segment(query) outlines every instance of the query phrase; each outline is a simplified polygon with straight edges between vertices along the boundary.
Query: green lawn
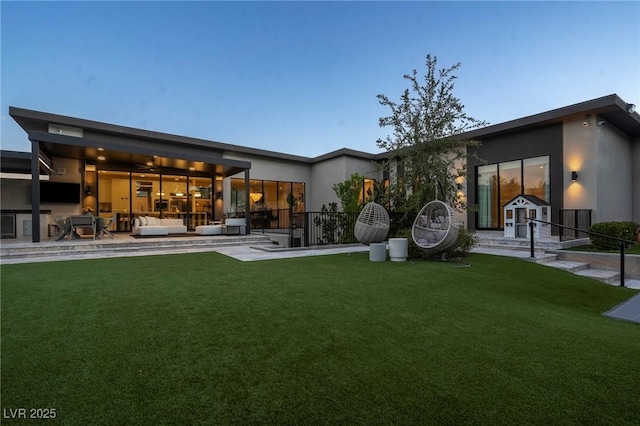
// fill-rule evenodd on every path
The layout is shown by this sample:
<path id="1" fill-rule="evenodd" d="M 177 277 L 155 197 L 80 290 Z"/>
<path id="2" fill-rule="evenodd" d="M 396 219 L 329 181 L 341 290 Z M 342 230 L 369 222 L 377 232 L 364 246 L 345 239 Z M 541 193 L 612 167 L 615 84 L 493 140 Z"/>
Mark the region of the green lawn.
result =
<path id="1" fill-rule="evenodd" d="M 2 266 L 2 409 L 55 408 L 58 422 L 69 424 L 279 424 L 569 424 L 640 425 L 640 325 L 606 318 L 600 314 L 637 293 L 633 290 L 608 286 L 582 277 L 516 259 L 473 254 L 468 265 L 436 262 L 370 263 L 367 253 L 243 263 L 214 253 L 192 254 Z M 19 423 L 5 418 L 3 424 Z"/>

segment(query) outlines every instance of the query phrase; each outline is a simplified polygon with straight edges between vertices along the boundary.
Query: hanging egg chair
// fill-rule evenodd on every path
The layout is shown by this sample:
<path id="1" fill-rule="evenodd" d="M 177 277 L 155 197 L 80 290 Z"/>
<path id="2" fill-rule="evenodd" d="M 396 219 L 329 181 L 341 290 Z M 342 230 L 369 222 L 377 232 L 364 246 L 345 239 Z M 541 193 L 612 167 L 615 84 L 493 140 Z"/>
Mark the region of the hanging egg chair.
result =
<path id="1" fill-rule="evenodd" d="M 357 240 L 363 244 L 368 244 L 376 242 L 381 242 L 385 240 L 389 231 L 390 226 L 390 222 L 388 214 L 385 208 L 381 205 L 374 202 L 368 202 L 360 213 L 357 219 L 354 230 L 354 234 Z"/>
<path id="2" fill-rule="evenodd" d="M 428 203 L 423 207 L 415 219 L 412 228 L 412 238 L 416 245 L 428 253 L 433 254 L 441 252 L 453 246 L 456 242 L 458 235 L 459 225 L 455 216 L 455 212 L 451 206 L 442 201 L 436 200 Z"/>

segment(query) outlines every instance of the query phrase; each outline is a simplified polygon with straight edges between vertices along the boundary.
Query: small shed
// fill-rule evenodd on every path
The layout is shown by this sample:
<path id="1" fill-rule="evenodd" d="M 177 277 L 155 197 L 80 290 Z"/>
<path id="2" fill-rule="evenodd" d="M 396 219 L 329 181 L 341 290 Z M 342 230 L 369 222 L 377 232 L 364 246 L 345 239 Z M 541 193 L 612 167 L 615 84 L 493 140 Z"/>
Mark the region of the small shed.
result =
<path id="1" fill-rule="evenodd" d="M 530 238 L 529 218 L 541 220 L 547 222 L 551 222 L 551 205 L 544 200 L 532 195 L 524 195 L 520 194 L 504 205 L 504 237 L 509 238 Z M 551 225 L 534 221 L 534 238 L 550 237 L 551 233 Z"/>

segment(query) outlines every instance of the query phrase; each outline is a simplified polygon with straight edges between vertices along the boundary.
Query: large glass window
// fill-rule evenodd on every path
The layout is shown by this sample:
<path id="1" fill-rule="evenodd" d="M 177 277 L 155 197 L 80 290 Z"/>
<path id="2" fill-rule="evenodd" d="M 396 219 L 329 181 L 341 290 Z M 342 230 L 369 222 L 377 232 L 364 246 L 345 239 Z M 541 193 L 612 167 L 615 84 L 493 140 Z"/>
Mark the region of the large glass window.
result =
<path id="1" fill-rule="evenodd" d="M 189 226 L 195 229 L 196 226 L 208 224 L 213 218 L 213 199 L 214 195 L 212 189 L 213 181 L 209 178 L 189 178 L 188 197 L 189 203 L 191 207 L 191 219 L 189 223 Z"/>
<path id="2" fill-rule="evenodd" d="M 545 157 L 540 157 L 525 159 L 523 161 L 524 194 L 529 195 L 533 195 L 550 203 L 549 169 L 549 156 L 543 156 Z"/>
<path id="3" fill-rule="evenodd" d="M 98 170 L 98 206 L 99 214 L 106 219 L 115 214 L 117 218 L 117 230 L 124 231 L 129 229 L 130 220 L 137 216 L 148 216 L 181 219 L 188 229 L 193 230 L 196 226 L 207 224 L 212 216 L 212 178 L 197 178 L 174 175 L 162 175 L 154 173 L 124 172 L 118 171 Z"/>
<path id="4" fill-rule="evenodd" d="M 161 197 L 160 190 L 160 178 L 158 174 L 154 174 L 132 173 L 132 182 L 135 187 L 135 193 L 132 205 L 132 212 L 137 216 L 143 215 L 144 216 L 148 215 L 159 216 L 159 210 L 156 211 L 154 201 Z"/>
<path id="5" fill-rule="evenodd" d="M 513 161 L 501 163 L 499 165 L 499 178 L 500 184 L 499 193 L 500 205 L 499 203 L 500 221 L 499 227 L 504 227 L 504 219 L 501 214 L 505 204 L 522 193 L 521 174 L 521 160 Z"/>
<path id="6" fill-rule="evenodd" d="M 549 202 L 550 198 L 549 156 L 537 157 L 482 166 L 477 167 L 477 185 L 478 219 L 477 228 L 498 228 L 504 226 L 503 209 L 504 205 L 512 199 L 521 194 L 532 195 Z"/>
<path id="7" fill-rule="evenodd" d="M 228 212 L 226 212 L 229 217 L 244 217 L 246 211 L 245 200 L 246 198 L 245 183 L 243 179 L 231 179 L 231 188 L 230 207 Z"/>
<path id="8" fill-rule="evenodd" d="M 124 231 L 129 230 L 132 199 L 136 197 L 135 191 L 132 193 L 130 186 L 130 173 L 118 171 L 98 170 L 98 215 L 107 221 L 112 216 L 116 215 L 116 221 L 113 230 Z"/>
<path id="9" fill-rule="evenodd" d="M 360 199 L 362 200 L 361 204 L 365 204 L 371 201 L 373 201 L 374 197 L 374 189 L 375 179 L 365 178 L 363 181 L 363 187 Z"/>
<path id="10" fill-rule="evenodd" d="M 293 211 L 299 213 L 304 212 L 304 183 L 299 183 L 293 182 L 291 185 L 291 192 L 294 202 L 293 206 Z"/>
<path id="11" fill-rule="evenodd" d="M 288 228 L 288 212 L 290 208 L 295 214 L 304 212 L 305 183 L 262 180 L 250 180 L 249 205 L 249 213 L 251 217 L 251 227 L 256 228 Z M 244 203 L 245 198 L 244 180 L 233 178 L 231 182 L 231 201 L 229 216 L 244 216 L 245 212 Z"/>
<path id="12" fill-rule="evenodd" d="M 497 228 L 499 217 L 497 205 L 498 203 L 498 185 L 497 164 L 478 167 L 478 204 L 479 208 L 478 213 L 478 222 L 477 226 L 480 228 Z"/>

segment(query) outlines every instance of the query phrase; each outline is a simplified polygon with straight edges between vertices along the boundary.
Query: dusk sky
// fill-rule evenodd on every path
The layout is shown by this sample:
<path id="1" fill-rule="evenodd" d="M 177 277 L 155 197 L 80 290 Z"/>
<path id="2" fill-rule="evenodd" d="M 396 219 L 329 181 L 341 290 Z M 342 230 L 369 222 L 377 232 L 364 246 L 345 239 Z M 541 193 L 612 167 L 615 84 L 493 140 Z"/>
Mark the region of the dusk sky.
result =
<path id="1" fill-rule="evenodd" d="M 390 112 L 379 104 L 376 95 L 384 94 L 397 101 L 408 83 L 401 77 L 415 69 L 423 73 L 426 54 L 436 55 L 442 69 L 461 61 L 455 91 L 470 116 L 495 124 L 615 93 L 640 107 L 640 2 L 15 2 L 1 1 L 1 149 L 31 151 L 26 135 L 8 115 L 9 105 L 150 130 L 312 157 L 345 147 L 372 153 L 380 152 L 375 141 L 391 132 L 378 126 L 378 119 Z"/>

